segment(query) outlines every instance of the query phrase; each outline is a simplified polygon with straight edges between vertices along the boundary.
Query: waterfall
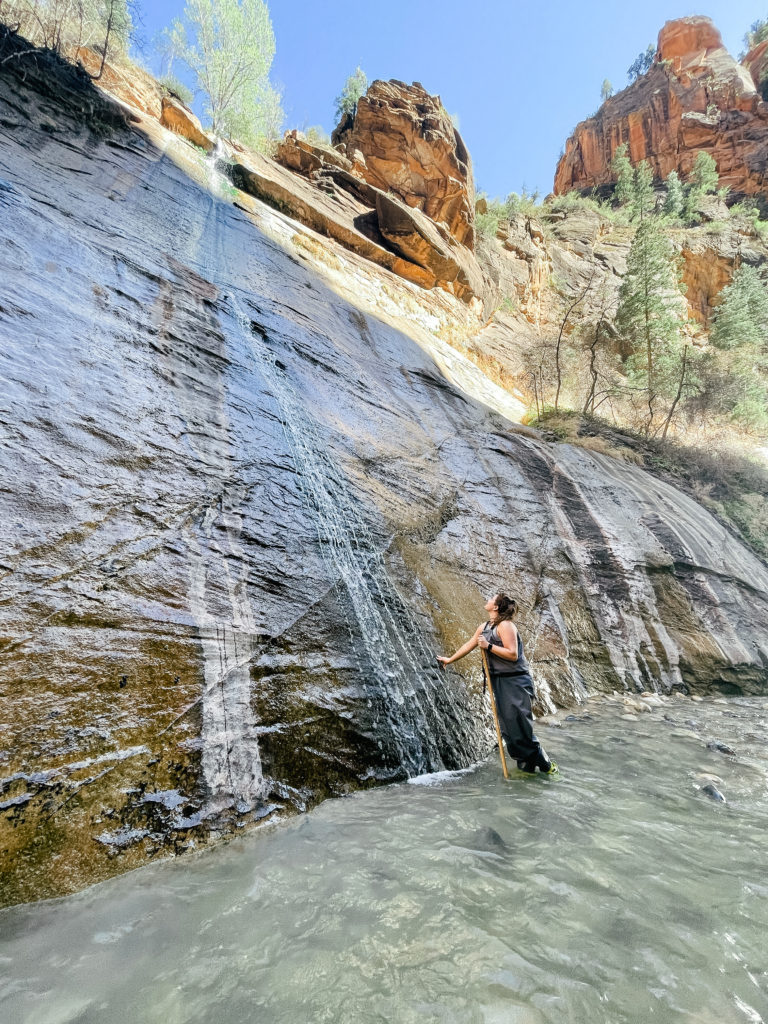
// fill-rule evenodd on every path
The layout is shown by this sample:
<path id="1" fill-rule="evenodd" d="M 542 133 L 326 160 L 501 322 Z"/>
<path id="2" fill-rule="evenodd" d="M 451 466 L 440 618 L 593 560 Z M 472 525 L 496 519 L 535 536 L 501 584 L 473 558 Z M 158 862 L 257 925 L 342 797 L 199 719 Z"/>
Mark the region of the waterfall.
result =
<path id="1" fill-rule="evenodd" d="M 375 726 L 385 725 L 392 738 L 400 764 L 410 776 L 445 768 L 436 739 L 436 727 L 450 715 L 462 740 L 469 740 L 471 727 L 458 721 L 422 629 L 396 588 L 385 563 L 385 548 L 372 536 L 361 509 L 316 422 L 309 415 L 289 375 L 270 349 L 270 333 L 275 337 L 286 330 L 284 322 L 259 310 L 257 322 L 247 313 L 248 297 L 239 297 L 230 275 L 222 238 L 223 218 L 232 208 L 218 197 L 223 176 L 216 170 L 216 152 L 209 158 L 212 228 L 207 232 L 201 268 L 207 279 L 226 292 L 224 312 L 229 312 L 236 331 L 240 333 L 274 402 L 300 484 L 302 496 L 313 522 L 330 583 L 341 585 L 348 602 L 348 625 L 363 684 L 376 710 Z M 231 764 L 235 743 L 255 744 L 257 729 L 251 724 L 239 672 L 247 672 L 247 649 L 226 673 L 229 656 L 226 638 L 219 632 L 203 641 L 206 660 L 206 698 L 203 703 L 204 741 L 215 746 L 203 756 L 208 786 L 222 776 L 220 738 L 226 735 L 231 743 L 226 755 Z M 223 712 L 236 707 L 243 718 L 229 721 L 222 734 L 218 724 Z M 209 685 L 208 668 L 217 658 L 221 662 L 212 667 Z M 256 760 L 243 757 L 244 765 Z"/>
<path id="2" fill-rule="evenodd" d="M 188 531 L 190 585 L 188 594 L 189 606 L 198 628 L 202 653 L 204 679 L 201 710 L 202 773 L 206 791 L 206 813 L 214 815 L 232 806 L 239 814 L 252 810 L 266 794 L 258 742 L 258 725 L 251 706 L 250 666 L 256 629 L 245 577 L 247 559 L 240 541 L 242 518 L 237 511 L 237 498 L 232 498 L 231 492 L 236 482 L 227 469 L 234 464 L 229 451 L 227 397 L 222 386 L 207 397 L 215 403 L 215 420 L 223 447 L 218 462 L 222 468 L 218 508 L 206 507 L 201 520 Z M 212 282 L 217 279 L 209 220 L 219 201 L 212 196 L 212 205 L 187 255 L 190 264 L 197 263 L 203 277 Z M 219 584 L 224 583 L 230 608 L 229 624 L 210 613 L 207 574 L 214 574 Z M 222 494 L 229 498 L 226 508 Z M 220 529 L 213 533 L 214 521 Z"/>

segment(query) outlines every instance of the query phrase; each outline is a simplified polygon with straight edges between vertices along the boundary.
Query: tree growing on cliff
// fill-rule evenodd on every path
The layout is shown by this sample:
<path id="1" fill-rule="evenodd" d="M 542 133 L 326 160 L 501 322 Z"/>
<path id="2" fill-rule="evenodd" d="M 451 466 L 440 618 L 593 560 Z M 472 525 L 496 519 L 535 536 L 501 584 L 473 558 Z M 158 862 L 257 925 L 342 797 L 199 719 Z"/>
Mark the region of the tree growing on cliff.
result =
<path id="1" fill-rule="evenodd" d="M 601 88 L 601 100 L 604 102 L 608 100 L 613 94 L 613 87 L 610 81 L 606 78 L 603 82 Z"/>
<path id="2" fill-rule="evenodd" d="M 614 195 L 617 202 L 621 205 L 626 205 L 631 201 L 634 187 L 634 170 L 627 154 L 628 147 L 627 143 L 622 143 L 616 150 L 610 165 L 611 171 L 616 178 L 616 183 Z"/>
<path id="3" fill-rule="evenodd" d="M 368 80 L 364 71 L 358 66 L 353 74 L 347 78 L 341 92 L 335 99 L 335 116 L 337 125 L 344 118 L 348 116 L 354 118 L 358 101 L 366 93 L 368 86 Z"/>
<path id="4" fill-rule="evenodd" d="M 647 216 L 640 222 L 628 255 L 626 272 L 619 290 L 619 302 L 616 319 L 616 328 L 631 350 L 631 354 L 625 363 L 630 385 L 641 390 L 647 401 L 647 413 L 644 418 L 644 431 L 650 435 L 653 431 L 658 411 L 657 404 L 660 398 L 674 396 L 680 378 L 681 346 L 681 333 L 684 321 L 680 274 L 676 257 L 655 216 Z"/>
<path id="5" fill-rule="evenodd" d="M 653 184 L 653 172 L 647 160 L 643 160 L 635 167 L 632 185 L 630 203 L 630 216 L 632 220 L 643 220 L 654 211 L 656 199 Z"/>
<path id="6" fill-rule="evenodd" d="M 617 148 L 610 166 L 612 172 L 616 175 L 615 198 L 619 205 L 626 206 L 632 220 L 641 220 L 655 209 L 655 195 L 653 187 L 653 173 L 647 161 L 643 160 L 634 169 L 627 155 L 627 144 L 624 143 Z"/>
<path id="7" fill-rule="evenodd" d="M 717 192 L 719 180 L 716 163 L 712 156 L 704 151 L 699 151 L 690 174 L 686 192 L 683 214 L 683 218 L 686 224 L 696 224 L 700 218 L 699 209 L 703 196 Z"/>
<path id="8" fill-rule="evenodd" d="M 739 56 L 741 60 L 747 52 L 768 38 L 768 19 L 759 19 L 751 24 L 749 31 L 745 35 L 743 40 L 745 48 L 745 53 Z"/>
<path id="9" fill-rule="evenodd" d="M 173 54 L 190 68 L 207 100 L 206 110 L 214 132 L 260 148 L 277 135 L 283 118 L 279 94 L 269 81 L 269 73 L 275 53 L 275 41 L 268 8 L 264 0 L 187 0 L 182 20 L 176 20 L 169 31 Z"/>
<path id="10" fill-rule="evenodd" d="M 557 414 L 559 410 L 559 403 L 563 382 L 563 365 L 562 354 L 564 337 L 572 328 L 572 319 L 586 298 L 593 286 L 597 270 L 596 262 L 593 258 L 588 277 L 582 288 L 566 300 L 554 348 L 556 387 L 554 402 L 554 409 Z"/>
<path id="11" fill-rule="evenodd" d="M 585 371 L 586 387 L 586 395 L 582 410 L 583 414 L 594 416 L 605 402 L 611 403 L 612 398 L 619 394 L 619 371 L 614 343 L 616 333 L 613 323 L 616 308 L 616 297 L 608 286 L 607 280 L 604 280 L 595 304 L 595 313 L 591 321 L 583 325 L 581 333 L 582 350 L 588 361 L 581 360 L 581 369 Z"/>
<path id="12" fill-rule="evenodd" d="M 648 47 L 638 55 L 634 62 L 629 67 L 627 73 L 629 81 L 634 82 L 651 68 L 654 62 L 656 53 L 656 45 L 653 43 L 649 43 Z"/>
<path id="13" fill-rule="evenodd" d="M 90 48 L 101 55 L 100 70 L 92 77 L 100 79 L 106 61 L 127 50 L 133 27 L 134 0 L 1 0 L 0 5 L 0 21 L 11 26 L 36 45 L 51 49 L 76 61 L 81 49 Z"/>

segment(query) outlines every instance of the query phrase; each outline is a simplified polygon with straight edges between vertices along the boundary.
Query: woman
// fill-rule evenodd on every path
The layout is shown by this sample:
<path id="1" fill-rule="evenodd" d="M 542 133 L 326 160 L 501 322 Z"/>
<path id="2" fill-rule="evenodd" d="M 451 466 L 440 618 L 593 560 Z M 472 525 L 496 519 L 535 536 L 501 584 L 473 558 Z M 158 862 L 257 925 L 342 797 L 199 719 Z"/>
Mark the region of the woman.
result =
<path id="1" fill-rule="evenodd" d="M 558 771 L 557 765 L 549 759 L 534 734 L 531 705 L 534 694 L 534 686 L 520 636 L 512 620 L 517 611 L 517 602 L 502 593 L 497 593 L 484 605 L 490 619 L 484 624 L 480 625 L 472 638 L 450 657 L 437 657 L 441 669 L 462 658 L 478 647 L 486 650 L 494 695 L 502 733 L 510 756 L 516 760 L 518 768 L 527 773 L 534 773 L 537 767 L 542 773 L 553 774 Z"/>

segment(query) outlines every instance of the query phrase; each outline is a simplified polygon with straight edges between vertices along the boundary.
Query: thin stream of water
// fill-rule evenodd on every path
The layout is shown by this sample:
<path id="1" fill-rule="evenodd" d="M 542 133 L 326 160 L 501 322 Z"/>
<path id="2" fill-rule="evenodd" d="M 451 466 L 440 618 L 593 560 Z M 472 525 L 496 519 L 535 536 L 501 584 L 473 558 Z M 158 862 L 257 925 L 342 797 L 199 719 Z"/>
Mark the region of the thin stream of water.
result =
<path id="1" fill-rule="evenodd" d="M 315 521 L 319 543 L 330 581 L 339 581 L 346 592 L 348 614 L 355 622 L 349 627 L 361 655 L 360 674 L 368 680 L 375 707 L 386 723 L 374 721 L 374 727 L 385 728 L 396 746 L 398 761 L 409 775 L 446 768 L 437 739 L 450 721 L 454 746 L 460 746 L 466 763 L 466 752 L 479 750 L 483 731 L 469 716 L 453 715 L 444 681 L 439 678 L 432 651 L 389 575 L 381 546 L 370 533 L 363 513 L 317 425 L 309 415 L 289 375 L 270 348 L 269 335 L 279 336 L 285 325 L 259 309 L 257 321 L 248 312 L 248 295 L 241 298 L 232 283 L 225 244 L 229 236 L 225 222 L 232 208 L 219 198 L 222 180 L 213 159 L 210 163 L 211 208 L 195 247 L 202 273 L 224 293 L 234 321 L 256 362 L 266 390 L 275 403 L 307 506 Z"/>
<path id="2" fill-rule="evenodd" d="M 0 912 L 0 1018 L 20 1024 L 136 1024 L 332 1022 L 336 1024 L 650 1024 L 753 1024 L 768 1021 L 768 889 L 763 848 L 768 815 L 768 700 L 739 698 L 721 704 L 672 701 L 633 722 L 620 719 L 622 709 L 598 703 L 544 737 L 563 765 L 561 780 L 515 775 L 505 784 L 495 759 L 462 773 L 443 773 L 326 802 L 304 817 L 189 858 L 141 869 L 66 899 Z M 716 775 L 726 804 L 706 796 L 702 772 Z M 714 739 L 734 747 L 732 758 L 706 746 Z"/>

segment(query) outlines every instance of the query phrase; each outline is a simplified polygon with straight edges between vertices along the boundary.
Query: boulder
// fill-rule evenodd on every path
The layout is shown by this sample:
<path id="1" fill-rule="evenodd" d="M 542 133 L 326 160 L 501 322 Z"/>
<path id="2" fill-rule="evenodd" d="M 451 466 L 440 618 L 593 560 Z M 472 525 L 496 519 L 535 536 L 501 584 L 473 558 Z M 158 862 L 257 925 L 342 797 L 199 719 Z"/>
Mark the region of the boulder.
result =
<path id="1" fill-rule="evenodd" d="M 702 16 L 694 16 L 667 22 L 658 35 L 658 50 L 660 59 L 686 59 L 693 55 L 724 47 L 720 33 L 710 19 Z"/>
<path id="2" fill-rule="evenodd" d="M 286 132 L 275 153 L 275 158 L 278 163 L 287 168 L 308 177 L 313 173 L 328 166 L 351 170 L 353 165 L 351 161 L 331 147 L 315 145 L 304 139 L 296 129 Z"/>
<path id="3" fill-rule="evenodd" d="M 359 98 L 354 118 L 345 117 L 332 135 L 332 141 L 353 163 L 356 174 L 383 192 L 391 192 L 408 206 L 419 210 L 435 222 L 444 224 L 453 238 L 470 250 L 474 250 L 474 186 L 471 161 L 466 146 L 442 105 L 439 96 L 431 96 L 418 82 L 409 86 L 397 80 L 379 81 L 372 83 L 365 96 Z"/>
<path id="4" fill-rule="evenodd" d="M 440 287 L 467 303 L 476 302 L 485 290 L 482 274 L 471 249 L 457 238 L 445 221 L 432 219 L 410 192 L 383 189 L 384 178 L 375 169 L 381 165 L 361 154 L 351 137 L 336 148 L 314 145 L 301 138 L 297 130 L 286 133 L 276 153 L 277 163 L 309 181 L 310 190 L 298 181 L 283 183 L 274 164 L 260 159 L 258 171 L 252 159 L 247 175 L 236 169 L 237 185 L 269 201 L 276 200 L 282 209 L 303 222 L 423 287 Z M 355 215 L 340 228 L 337 215 L 317 214 L 326 204 L 323 193 L 335 195 L 342 206 L 349 201 L 341 198 L 342 191 L 347 193 L 355 207 Z M 409 153 L 399 152 L 402 174 L 396 175 L 394 165 L 389 166 L 390 178 L 404 181 L 411 172 Z M 379 138 L 379 151 L 395 154 L 407 136 L 401 130 L 393 144 Z M 424 207 L 440 211 L 438 207 L 425 203 Z M 353 156 L 344 156 L 344 149 Z"/>
<path id="5" fill-rule="evenodd" d="M 462 300 L 469 301 L 483 293 L 482 275 L 472 253 L 456 241 L 441 224 L 436 224 L 418 210 L 381 191 L 376 191 L 376 208 L 379 230 L 390 245 L 405 258 L 431 272 L 439 285 Z"/>
<path id="6" fill-rule="evenodd" d="M 163 96 L 160 122 L 166 127 L 185 138 L 195 145 L 209 153 L 213 152 L 216 140 L 204 132 L 198 119 L 191 110 L 174 97 Z"/>
<path id="7" fill-rule="evenodd" d="M 436 282 L 434 272 L 390 250 L 378 229 L 369 207 L 354 196 L 349 188 L 337 187 L 334 177 L 326 176 L 323 189 L 306 182 L 259 154 L 251 153 L 231 165 L 227 170 L 235 186 L 265 202 L 320 234 L 333 238 L 343 246 L 421 287 L 432 288 Z M 370 189 L 364 183 L 360 183 L 364 189 Z"/>

